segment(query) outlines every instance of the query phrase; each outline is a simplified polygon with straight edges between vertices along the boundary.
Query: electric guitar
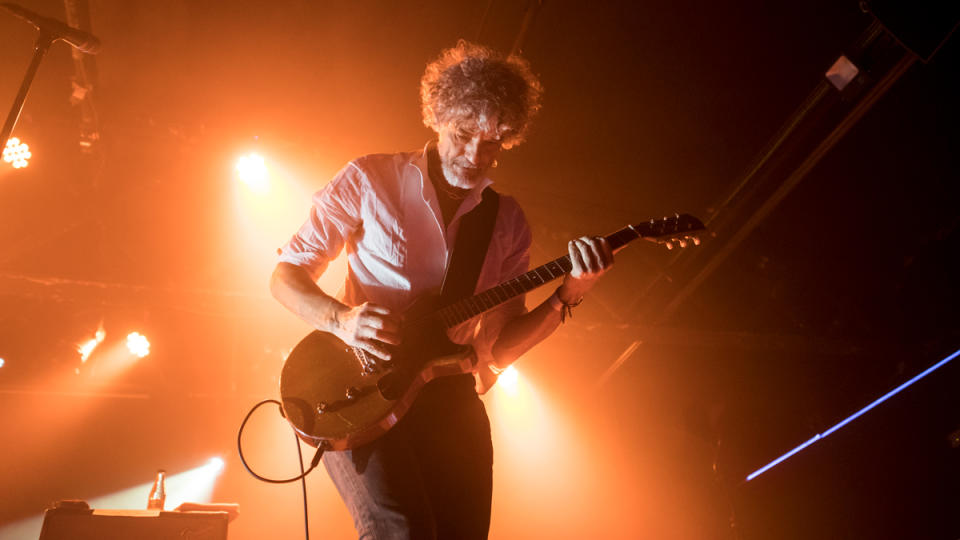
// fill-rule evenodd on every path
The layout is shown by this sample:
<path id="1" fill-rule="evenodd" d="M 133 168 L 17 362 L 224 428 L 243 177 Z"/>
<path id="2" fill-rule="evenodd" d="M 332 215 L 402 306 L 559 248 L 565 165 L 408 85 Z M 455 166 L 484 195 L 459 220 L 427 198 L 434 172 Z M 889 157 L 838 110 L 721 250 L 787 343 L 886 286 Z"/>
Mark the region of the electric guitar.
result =
<path id="1" fill-rule="evenodd" d="M 301 340 L 285 361 L 280 378 L 281 399 L 285 416 L 304 442 L 334 450 L 350 449 L 374 440 L 395 425 L 409 409 L 421 388 L 429 381 L 442 376 L 465 374 L 474 371 L 476 358 L 469 346 L 453 344 L 448 338 L 446 331 L 521 294 L 528 292 L 564 275 L 573 269 L 570 257 L 566 255 L 475 295 L 446 306 L 436 306 L 431 299 L 416 302 L 404 315 L 401 344 L 390 362 L 374 362 L 362 349 L 349 346 L 328 332 L 314 331 Z M 705 228 L 701 221 L 687 214 L 673 216 L 628 226 L 607 236 L 606 240 L 614 251 L 639 237 L 665 244 L 671 249 L 675 245 L 700 244 L 694 233 Z"/>

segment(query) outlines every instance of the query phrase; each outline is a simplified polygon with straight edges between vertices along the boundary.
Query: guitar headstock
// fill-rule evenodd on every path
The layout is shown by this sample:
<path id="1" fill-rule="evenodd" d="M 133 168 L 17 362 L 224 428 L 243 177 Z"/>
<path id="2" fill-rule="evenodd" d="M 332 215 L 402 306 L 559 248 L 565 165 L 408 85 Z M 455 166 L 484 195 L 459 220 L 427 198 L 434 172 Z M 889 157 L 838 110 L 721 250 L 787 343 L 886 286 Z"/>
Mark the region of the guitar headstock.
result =
<path id="1" fill-rule="evenodd" d="M 639 236 L 648 240 L 663 244 L 669 249 L 676 247 L 684 248 L 690 245 L 700 245 L 700 240 L 696 233 L 705 229 L 704 224 L 697 218 L 688 214 L 675 214 L 674 216 L 664 217 L 660 219 L 652 219 L 647 222 L 628 226 Z"/>

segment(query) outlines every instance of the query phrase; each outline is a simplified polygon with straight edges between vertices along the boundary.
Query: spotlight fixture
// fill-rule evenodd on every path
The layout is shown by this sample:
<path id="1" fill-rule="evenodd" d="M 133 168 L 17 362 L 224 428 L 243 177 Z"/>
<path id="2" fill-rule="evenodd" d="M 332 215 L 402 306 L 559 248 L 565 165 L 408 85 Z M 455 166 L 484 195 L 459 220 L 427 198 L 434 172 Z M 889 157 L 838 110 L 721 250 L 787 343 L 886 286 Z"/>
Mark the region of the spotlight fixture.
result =
<path id="1" fill-rule="evenodd" d="M 28 162 L 32 155 L 27 144 L 21 142 L 19 138 L 14 137 L 8 140 L 2 154 L 3 161 L 9 163 L 15 168 L 27 168 Z"/>
<path id="2" fill-rule="evenodd" d="M 85 363 L 89 358 L 90 356 L 100 343 L 102 343 L 105 337 L 105 330 L 101 327 L 96 332 L 94 337 L 78 345 L 78 351 L 81 357 L 81 363 Z"/>
<path id="3" fill-rule="evenodd" d="M 503 389 L 512 394 L 516 392 L 519 381 L 519 374 L 516 368 L 512 364 L 500 373 L 500 374 L 497 380 L 498 383 Z"/>
<path id="4" fill-rule="evenodd" d="M 208 466 L 212 469 L 216 471 L 221 471 L 224 467 L 224 460 L 220 457 L 212 457 L 208 462 Z"/>
<path id="5" fill-rule="evenodd" d="M 127 347 L 130 353 L 142 359 L 150 353 L 150 342 L 146 337 L 138 332 L 133 332 L 127 335 Z"/>
<path id="6" fill-rule="evenodd" d="M 251 153 L 241 156 L 238 160 L 235 167 L 238 179 L 246 185 L 253 192 L 259 194 L 266 194 L 269 190 L 269 173 L 264 158 L 260 155 L 255 153 Z"/>

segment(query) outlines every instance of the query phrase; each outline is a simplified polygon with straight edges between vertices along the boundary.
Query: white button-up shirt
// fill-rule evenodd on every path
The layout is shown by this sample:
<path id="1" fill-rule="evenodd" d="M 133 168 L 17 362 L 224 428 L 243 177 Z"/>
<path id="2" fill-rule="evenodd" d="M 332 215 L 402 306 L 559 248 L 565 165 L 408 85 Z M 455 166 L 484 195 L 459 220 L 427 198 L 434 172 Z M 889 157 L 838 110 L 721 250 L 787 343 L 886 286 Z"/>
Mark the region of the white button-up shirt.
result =
<path id="1" fill-rule="evenodd" d="M 480 203 L 483 189 L 493 183 L 487 178 L 465 197 L 448 227 L 444 227 L 436 192 L 428 177 L 426 148 L 421 152 L 368 155 L 352 161 L 339 171 L 330 183 L 313 196 L 313 206 L 307 220 L 280 252 L 279 260 L 306 268 L 315 280 L 346 245 L 349 269 L 345 285 L 337 297 L 347 305 L 357 305 L 369 300 L 402 314 L 419 296 L 438 294 L 453 248 L 461 217 Z M 476 292 L 488 289 L 525 272 L 529 263 L 530 229 L 523 213 L 515 199 L 501 194 L 497 218 L 489 247 L 478 281 Z M 503 325 L 509 320 L 526 312 L 523 294 L 484 314 L 453 329 L 449 335 L 456 343 L 473 344 L 481 363 L 490 361 L 490 350 Z"/>

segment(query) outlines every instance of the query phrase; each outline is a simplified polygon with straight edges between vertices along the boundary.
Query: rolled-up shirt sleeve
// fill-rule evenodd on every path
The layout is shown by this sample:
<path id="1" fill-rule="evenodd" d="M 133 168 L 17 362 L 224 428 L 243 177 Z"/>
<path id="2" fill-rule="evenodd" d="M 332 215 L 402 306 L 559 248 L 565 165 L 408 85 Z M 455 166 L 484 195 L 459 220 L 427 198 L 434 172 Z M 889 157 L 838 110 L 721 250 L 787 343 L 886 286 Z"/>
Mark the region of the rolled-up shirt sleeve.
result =
<path id="1" fill-rule="evenodd" d="M 306 220 L 296 233 L 279 251 L 279 261 L 296 265 L 306 269 L 314 281 L 318 279 L 331 261 L 338 256 L 344 245 L 346 239 L 361 227 L 362 221 L 360 212 L 363 174 L 356 166 L 351 163 L 338 172 L 332 180 L 322 189 L 314 194 L 312 207 Z"/>

